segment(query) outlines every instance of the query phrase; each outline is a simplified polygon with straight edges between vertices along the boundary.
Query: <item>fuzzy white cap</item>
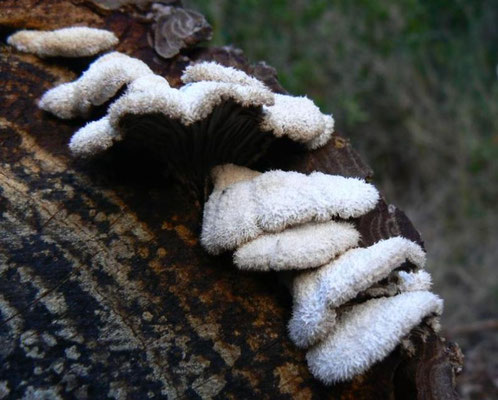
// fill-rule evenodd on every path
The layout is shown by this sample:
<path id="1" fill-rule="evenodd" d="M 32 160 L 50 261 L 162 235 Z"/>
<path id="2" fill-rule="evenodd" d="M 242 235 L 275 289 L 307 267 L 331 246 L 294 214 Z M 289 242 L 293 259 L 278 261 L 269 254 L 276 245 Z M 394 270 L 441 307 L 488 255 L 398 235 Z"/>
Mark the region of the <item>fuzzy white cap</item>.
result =
<path id="1" fill-rule="evenodd" d="M 415 327 L 426 317 L 432 314 L 442 314 L 443 301 L 436 295 L 426 291 L 416 291 L 401 294 L 393 297 L 385 297 L 371 300 L 356 306 L 340 319 L 334 331 L 323 341 L 309 351 L 306 358 L 312 374 L 326 384 L 330 384 L 351 379 L 355 375 L 363 373 L 375 363 L 386 357 L 401 341 Z"/>
<path id="2" fill-rule="evenodd" d="M 226 250 L 231 250 L 265 233 L 279 232 L 288 227 L 313 221 L 318 222 L 326 222 L 335 217 L 346 218 L 358 217 L 373 209 L 379 199 L 379 195 L 375 187 L 360 179 L 329 175 L 318 172 L 307 175 L 295 172 L 271 171 L 260 175 L 251 180 L 239 182 L 229 186 L 222 190 L 215 189 L 205 205 L 201 241 L 205 249 L 213 255 Z M 222 180 L 224 174 L 244 173 L 244 167 L 230 166 L 218 171 Z M 219 177 L 215 175 L 215 181 Z"/>
<path id="3" fill-rule="evenodd" d="M 412 272 L 400 271 L 398 272 L 399 282 L 397 285 L 399 293 L 400 292 L 418 291 L 425 290 L 429 290 L 432 285 L 432 280 L 430 274 L 424 270 L 417 270 L 419 271 Z"/>
<path id="4" fill-rule="evenodd" d="M 224 66 L 215 62 L 201 62 L 187 67 L 184 72 L 181 78 L 184 83 L 189 83 L 205 81 L 212 81 L 217 82 L 232 83 L 245 86 L 250 86 L 261 89 L 268 89 L 262 81 L 250 76 L 243 71 L 230 67 Z"/>
<path id="5" fill-rule="evenodd" d="M 17 50 L 29 53 L 33 53 L 41 57 L 52 57 L 56 56 L 65 57 L 80 57 L 91 56 L 109 49 L 118 44 L 118 38 L 111 32 L 106 30 L 86 27 L 71 27 L 50 31 L 38 31 L 24 30 L 16 32 L 7 39 L 7 43 L 15 47 Z"/>
<path id="6" fill-rule="evenodd" d="M 128 85 L 127 92 L 109 107 L 108 117 L 117 141 L 119 138 L 119 121 L 122 116 L 131 114 L 140 115 L 156 113 L 163 114 L 168 118 L 180 120 L 184 125 L 189 125 L 208 117 L 215 107 L 226 101 L 233 101 L 244 107 L 263 107 L 263 116 L 260 126 L 263 131 L 269 131 L 277 137 L 286 136 L 293 140 L 304 143 L 310 148 L 316 148 L 325 144 L 332 134 L 334 121 L 331 116 L 322 114 L 312 101 L 303 97 L 296 97 L 274 94 L 260 81 L 238 70 L 212 62 L 206 62 L 187 67 L 182 78 L 186 85 L 179 89 L 171 88 L 165 79 L 154 74 L 148 66 L 141 61 L 118 52 L 114 52 L 97 59 L 80 78 L 73 82 L 63 84 L 46 92 L 39 102 L 39 107 L 63 119 L 87 115 L 93 106 L 101 105 L 115 96 L 121 87 Z M 94 150 L 86 150 L 81 142 L 75 154 L 90 154 L 99 148 L 88 145 Z M 85 134 L 82 138 L 94 139 Z"/>
<path id="7" fill-rule="evenodd" d="M 349 249 L 357 246 L 360 237 L 359 233 L 352 224 L 344 222 L 329 221 L 322 223 L 309 223 L 287 229 L 283 232 L 263 235 L 250 242 L 238 248 L 234 254 L 234 264 L 241 269 L 265 271 L 272 270 L 307 269 L 322 266 L 338 255 Z"/>
<path id="8" fill-rule="evenodd" d="M 331 115 L 323 115 L 324 123 L 324 128 L 322 132 L 313 138 L 313 139 L 306 143 L 307 148 L 311 150 L 315 150 L 325 145 L 329 141 L 332 136 L 334 132 L 334 127 L 335 121 Z"/>
<path id="9" fill-rule="evenodd" d="M 103 151 L 111 147 L 117 135 L 116 134 L 111 126 L 107 117 L 103 117 L 102 119 L 95 121 L 89 123 L 74 134 L 70 140 L 69 147 L 73 154 L 84 157 L 93 155 Z"/>
<path id="10" fill-rule="evenodd" d="M 275 94 L 275 101 L 274 105 L 265 107 L 261 128 L 265 131 L 270 131 L 277 137 L 281 137 L 285 136 L 297 142 L 306 143 L 312 149 L 318 148 L 326 143 L 330 138 L 334 131 L 334 121 L 332 116 L 323 114 L 319 109 L 311 100 L 306 97 L 296 97 L 279 94 Z"/>
<path id="11" fill-rule="evenodd" d="M 39 107 L 46 111 L 50 112 L 60 118 L 66 119 L 88 114 L 92 106 L 102 105 L 116 94 L 121 87 L 132 82 L 141 77 L 153 74 L 149 67 L 141 61 L 118 52 L 114 52 L 105 55 L 94 61 L 78 80 L 60 85 L 46 92 L 39 102 Z"/>
<path id="12" fill-rule="evenodd" d="M 385 278 L 396 268 L 407 260 L 411 262 L 418 268 L 423 268 L 425 264 L 425 253 L 419 245 L 405 238 L 399 237 L 382 240 L 367 248 L 361 248 L 351 249 L 330 263 L 318 269 L 301 274 L 294 280 L 293 291 L 294 304 L 292 317 L 288 325 L 290 337 L 298 347 L 307 347 L 324 338 L 334 325 L 334 309 L 352 299 L 359 293 L 367 289 L 372 285 Z"/>
<path id="13" fill-rule="evenodd" d="M 119 128 L 112 125 L 108 115 L 100 120 L 92 122 L 81 128 L 75 133 L 71 139 L 69 146 L 74 155 L 85 157 L 94 155 L 109 148 L 117 141 L 121 140 Z M 152 86 L 156 91 L 165 90 L 170 90 L 168 82 L 163 78 L 157 75 L 149 74 L 136 79 L 129 86 L 129 91 L 142 94 L 150 92 Z"/>
<path id="14" fill-rule="evenodd" d="M 180 90 L 164 86 L 160 87 L 152 85 L 146 90 L 135 91 L 132 87 L 109 108 L 109 115 L 111 124 L 116 127 L 119 123 L 119 119 L 124 115 L 133 114 L 138 115 L 156 113 L 164 114 L 167 118 L 180 120 L 185 126 L 205 118 L 212 112 L 215 107 L 228 100 L 232 100 L 244 107 L 256 107 L 273 103 L 273 94 L 268 90 L 228 83 L 218 82 L 206 82 L 202 81 L 184 86 Z"/>
<path id="15" fill-rule="evenodd" d="M 54 114 L 61 118 L 67 118 L 87 114 L 93 106 L 102 104 L 114 96 L 121 87 L 128 84 L 125 94 L 110 106 L 107 117 L 110 124 L 105 135 L 102 130 L 103 124 L 98 125 L 98 133 L 91 124 L 82 128 L 76 133 L 78 146 L 73 146 L 72 150 L 75 155 L 91 155 L 108 147 L 94 145 L 104 137 L 111 138 L 115 141 L 121 139 L 119 127 L 120 117 L 129 114 L 138 115 L 160 113 L 172 119 L 177 119 L 188 125 L 205 118 L 223 101 L 232 100 L 245 107 L 255 107 L 273 104 L 273 95 L 268 89 L 221 82 L 199 82 L 186 85 L 179 90 L 170 87 L 166 79 L 152 73 L 148 66 L 139 60 L 114 52 L 102 57 L 93 63 L 87 71 L 76 81 L 61 85 L 47 92 L 38 103 L 41 108 Z M 92 132 L 100 136 L 92 138 Z M 87 139 L 89 146 L 84 146 Z M 106 145 L 113 142 L 106 141 Z"/>
<path id="16" fill-rule="evenodd" d="M 261 126 L 262 131 L 270 131 L 277 137 L 287 136 L 292 140 L 306 144 L 311 149 L 315 149 L 324 145 L 330 138 L 334 131 L 334 120 L 331 115 L 326 115 L 320 112 L 319 108 L 309 99 L 305 97 L 295 97 L 287 95 L 275 94 L 274 104 L 264 107 L 264 114 Z M 184 83 L 190 82 L 211 81 L 231 83 L 235 83 L 246 86 L 252 86 L 256 88 L 266 88 L 263 82 L 231 67 L 225 67 L 214 62 L 204 62 L 187 67 L 182 77 Z"/>

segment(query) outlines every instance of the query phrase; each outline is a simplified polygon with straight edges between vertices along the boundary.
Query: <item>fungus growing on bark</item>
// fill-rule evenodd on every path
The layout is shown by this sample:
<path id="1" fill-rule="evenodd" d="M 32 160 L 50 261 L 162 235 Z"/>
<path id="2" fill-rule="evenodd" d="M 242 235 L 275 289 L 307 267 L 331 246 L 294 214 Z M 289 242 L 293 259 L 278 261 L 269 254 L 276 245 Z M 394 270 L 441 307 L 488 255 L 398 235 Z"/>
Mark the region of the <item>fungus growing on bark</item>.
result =
<path id="1" fill-rule="evenodd" d="M 295 172 L 271 171 L 249 179 L 245 178 L 250 175 L 245 168 L 233 165 L 227 165 L 213 169 L 214 190 L 204 208 L 204 220 L 201 241 L 205 248 L 213 255 L 226 250 L 232 250 L 266 233 L 280 232 L 290 226 L 312 222 L 326 222 L 335 217 L 346 218 L 359 217 L 374 208 L 379 198 L 377 190 L 371 185 L 359 179 L 328 175 L 318 172 L 307 175 Z M 244 203 L 244 210 L 242 213 L 239 204 Z M 231 184 L 225 187 L 221 185 L 228 182 Z M 242 177 L 240 181 L 235 180 L 237 176 Z"/>
<path id="2" fill-rule="evenodd" d="M 345 222 L 340 222 L 331 220 L 323 223 L 306 223 L 285 230 L 281 232 L 264 234 L 249 242 L 240 246 L 234 253 L 234 263 L 241 269 L 266 271 L 271 270 L 300 269 L 306 269 L 321 266 L 348 249 L 357 246 L 360 238 L 359 234 L 352 224 Z"/>
<path id="3" fill-rule="evenodd" d="M 393 297 L 383 297 L 371 299 L 352 308 L 342 316 L 335 329 L 320 343 L 311 349 L 306 356 L 309 368 L 313 375 L 325 383 L 330 384 L 351 379 L 356 375 L 363 373 L 375 363 L 386 357 L 402 340 L 412 329 L 420 324 L 428 316 L 442 314 L 442 300 L 436 295 L 427 291 L 415 291 L 400 294 Z"/>
<path id="4" fill-rule="evenodd" d="M 24 30 L 16 32 L 8 38 L 7 43 L 15 47 L 17 50 L 35 54 L 41 57 L 81 57 L 92 56 L 108 50 L 118 44 L 118 39 L 112 32 L 100 29 L 85 27 L 70 27 L 51 31 L 46 31 Z"/>
<path id="5" fill-rule="evenodd" d="M 358 248 L 359 234 L 352 224 L 335 220 L 357 218 L 374 208 L 379 198 L 374 187 L 360 180 L 316 173 L 305 175 L 294 172 L 272 171 L 261 174 L 242 167 L 227 165 L 213 169 L 214 190 L 205 206 L 201 242 L 208 252 L 216 254 L 226 250 L 235 250 L 234 262 L 240 269 L 274 270 L 310 270 L 296 274 L 291 289 L 293 297 L 293 314 L 288 326 L 291 339 L 299 347 L 310 348 L 307 357 L 311 372 L 326 384 L 350 379 L 386 356 L 424 319 L 429 320 L 442 312 L 442 301 L 430 291 L 430 276 L 422 270 L 425 264 L 425 253 L 419 245 L 405 238 L 393 237 L 378 242 L 367 248 Z"/>
<path id="6" fill-rule="evenodd" d="M 118 142 L 144 152 L 167 169 L 196 183 L 205 183 L 211 169 L 214 189 L 205 206 L 201 238 L 202 245 L 211 255 L 234 250 L 234 262 L 240 269 L 267 270 L 297 270 L 291 289 L 294 299 L 293 314 L 288 326 L 290 337 L 297 346 L 308 348 L 307 359 L 312 373 L 326 384 L 346 380 L 364 371 L 391 352 L 422 320 L 436 327 L 435 317 L 442 312 L 442 301 L 430 291 L 430 276 L 424 272 L 425 254 L 420 245 L 401 237 L 392 237 L 365 248 L 358 248 L 360 237 L 353 220 L 371 211 L 380 198 L 374 186 L 363 180 L 314 172 L 308 175 L 295 172 L 273 171 L 262 173 L 232 164 L 247 165 L 257 159 L 274 140 L 285 137 L 313 149 L 324 145 L 332 135 L 334 122 L 331 116 L 324 115 L 308 98 L 274 94 L 263 83 L 241 71 L 214 63 L 202 63 L 188 67 L 182 77 L 184 87 L 172 88 L 166 79 L 154 74 L 144 62 L 119 53 L 110 53 L 95 61 L 79 80 L 58 86 L 45 94 L 40 101 L 40 107 L 62 118 L 88 115 L 92 107 L 104 104 L 126 86 L 124 93 L 110 105 L 104 117 L 81 128 L 71 139 L 70 148 L 75 155 L 92 156 L 108 149 Z"/>
<path id="7" fill-rule="evenodd" d="M 152 71 L 146 64 L 139 60 L 118 52 L 112 52 L 101 57 L 91 64 L 90 68 L 76 81 L 62 84 L 46 92 L 39 101 L 39 107 L 63 119 L 68 119 L 80 116 L 87 116 L 93 107 L 102 105 L 114 96 L 123 86 L 131 83 L 141 77 L 153 75 Z"/>
<path id="8" fill-rule="evenodd" d="M 91 156 L 107 149 L 117 142 L 134 149 L 142 150 L 166 169 L 197 183 L 203 184 L 211 168 L 217 165 L 232 162 L 243 165 L 249 164 L 262 155 L 272 142 L 283 136 L 314 148 L 325 143 L 333 133 L 333 118 L 323 114 L 309 99 L 274 94 L 260 81 L 238 70 L 211 62 L 198 64 L 187 68 L 182 77 L 185 85 L 178 89 L 170 86 L 167 80 L 155 74 L 142 61 L 114 52 L 97 59 L 78 80 L 61 85 L 48 91 L 40 100 L 39 107 L 62 118 L 72 118 L 79 115 L 86 116 L 93 106 L 101 105 L 115 96 L 119 89 L 127 85 L 125 93 L 109 106 L 106 116 L 81 128 L 71 139 L 70 148 L 76 156 Z"/>

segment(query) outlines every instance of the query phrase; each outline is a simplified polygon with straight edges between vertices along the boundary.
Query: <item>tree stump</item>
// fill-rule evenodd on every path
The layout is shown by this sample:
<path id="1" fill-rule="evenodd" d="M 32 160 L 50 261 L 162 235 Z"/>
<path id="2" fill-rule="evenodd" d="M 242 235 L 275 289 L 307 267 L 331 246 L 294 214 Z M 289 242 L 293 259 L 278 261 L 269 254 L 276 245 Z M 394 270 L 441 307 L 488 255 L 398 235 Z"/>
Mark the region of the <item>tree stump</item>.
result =
<path id="1" fill-rule="evenodd" d="M 90 398 L 142 399 L 151 398 L 242 398 L 455 399 L 454 372 L 462 366 L 458 347 L 447 343 L 433 332 L 413 333 L 417 351 L 410 357 L 400 349 L 351 382 L 326 387 L 310 376 L 303 353 L 289 341 L 286 329 L 292 301 L 284 286 L 276 284 L 276 275 L 236 271 L 229 256 L 209 257 L 198 244 L 202 204 L 175 181 L 149 169 L 139 160 L 133 165 L 118 159 L 75 161 L 68 152 L 67 143 L 73 132 L 83 124 L 82 120 L 61 121 L 37 109 L 37 99 L 48 89 L 77 77 L 92 59 L 75 60 L 45 59 L 15 51 L 2 41 L 0 61 L 1 90 L 0 139 L 0 258 L 0 341 L 0 398 L 25 399 Z M 121 39 L 117 50 L 141 59 L 176 86 L 184 66 L 195 60 L 212 60 L 244 70 L 263 80 L 275 92 L 285 92 L 276 79 L 274 70 L 263 63 L 250 65 L 238 49 L 188 47 L 172 58 L 162 59 L 149 44 L 151 24 L 155 26 L 154 43 L 162 43 L 155 19 L 147 17 L 147 9 L 129 5 L 117 10 L 87 1 L 62 1 L 8 0 L 1 3 L 0 25 L 3 39 L 18 28 L 53 29 L 77 24 L 109 29 Z M 373 173 L 343 137 L 337 136 L 324 148 L 305 154 L 286 142 L 274 145 L 260 164 L 305 172 L 314 170 L 370 179 Z M 358 221 L 364 245 L 399 234 L 421 243 L 420 236 L 402 211 L 381 201 L 376 209 Z M 203 37 L 183 41 L 190 46 Z"/>

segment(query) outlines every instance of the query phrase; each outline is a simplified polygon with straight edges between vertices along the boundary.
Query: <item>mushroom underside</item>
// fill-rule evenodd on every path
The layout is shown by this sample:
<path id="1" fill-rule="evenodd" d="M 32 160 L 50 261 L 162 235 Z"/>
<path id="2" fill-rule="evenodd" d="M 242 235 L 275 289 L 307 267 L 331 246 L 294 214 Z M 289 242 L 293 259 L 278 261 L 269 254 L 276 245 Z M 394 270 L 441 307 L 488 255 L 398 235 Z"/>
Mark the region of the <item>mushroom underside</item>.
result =
<path id="1" fill-rule="evenodd" d="M 208 178 L 211 168 L 219 164 L 234 163 L 241 165 L 250 165 L 262 156 L 276 139 L 271 133 L 261 131 L 260 126 L 262 107 L 244 107 L 232 101 L 227 101 L 215 107 L 208 117 L 188 125 L 159 113 L 145 114 L 124 114 L 119 121 L 119 127 L 121 138 L 118 147 L 143 154 L 147 154 L 151 161 L 161 166 L 165 172 L 170 173 L 184 181 L 203 186 Z"/>

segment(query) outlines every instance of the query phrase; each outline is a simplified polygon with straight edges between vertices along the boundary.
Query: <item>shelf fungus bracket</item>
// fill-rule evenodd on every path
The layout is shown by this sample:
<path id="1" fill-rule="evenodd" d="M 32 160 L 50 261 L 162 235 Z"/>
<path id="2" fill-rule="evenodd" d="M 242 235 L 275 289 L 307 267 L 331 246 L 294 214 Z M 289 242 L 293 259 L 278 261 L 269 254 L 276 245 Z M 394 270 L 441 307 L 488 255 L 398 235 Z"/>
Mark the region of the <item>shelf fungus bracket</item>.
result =
<path id="1" fill-rule="evenodd" d="M 265 271 L 296 271 L 291 290 L 293 297 L 293 314 L 288 326 L 290 338 L 297 346 L 308 349 L 307 360 L 312 374 L 325 383 L 330 384 L 351 379 L 384 358 L 406 339 L 412 329 L 424 322 L 437 330 L 437 317 L 442 313 L 442 299 L 428 291 L 431 285 L 430 275 L 424 271 L 425 253 L 419 245 L 405 238 L 397 236 L 382 240 L 366 248 L 358 247 L 360 237 L 353 221 L 374 208 L 379 198 L 377 190 L 363 180 L 323 174 L 317 172 L 306 175 L 294 172 L 274 171 L 260 173 L 236 165 L 225 165 L 213 169 L 214 190 L 205 206 L 201 242 L 208 252 L 216 254 L 226 251 L 234 251 L 234 263 L 239 269 Z"/>
<path id="2" fill-rule="evenodd" d="M 272 143 L 283 138 L 302 144 L 304 149 L 314 150 L 326 144 L 334 132 L 334 118 L 324 113 L 308 98 L 273 93 L 264 83 L 242 71 L 212 62 L 203 62 L 189 66 L 183 71 L 181 88 L 172 87 L 168 80 L 156 74 L 142 61 L 118 52 L 111 52 L 95 60 L 79 79 L 58 86 L 45 93 L 39 102 L 40 108 L 61 118 L 89 117 L 94 107 L 110 104 L 105 115 L 79 129 L 71 138 L 69 146 L 75 156 L 90 157 L 107 151 L 117 144 L 142 152 L 175 175 L 202 184 L 210 179 L 214 188 L 204 207 L 201 244 L 212 255 L 232 251 L 234 264 L 240 269 L 258 271 L 292 271 L 293 313 L 288 325 L 289 336 L 296 346 L 307 349 L 307 361 L 312 374 L 326 384 L 348 380 L 364 372 L 408 340 L 410 332 L 422 323 L 436 331 L 443 304 L 441 298 L 430 292 L 431 278 L 425 270 L 425 253 L 420 245 L 400 236 L 390 237 L 364 248 L 360 247 L 360 235 L 356 227 L 357 219 L 374 209 L 381 198 L 376 188 L 363 180 L 315 172 L 308 175 L 296 172 L 275 170 L 260 172 L 246 168 L 263 155 Z M 8 40 L 19 50 L 33 52 L 41 56 L 85 56 L 108 49 L 117 43 L 112 34 L 86 28 L 69 28 L 65 30 L 35 34 L 19 32 Z M 75 41 L 84 32 L 98 44 L 79 49 Z"/>
<path id="3" fill-rule="evenodd" d="M 108 50 L 118 44 L 118 38 L 111 32 L 106 30 L 86 27 L 69 27 L 51 31 L 22 30 L 15 33 L 8 38 L 7 43 L 15 47 L 17 50 L 29 53 L 33 53 L 41 57 L 84 57 L 93 56 Z"/>
<path id="4" fill-rule="evenodd" d="M 249 165 L 262 156 L 274 141 L 284 137 L 313 149 L 322 146 L 332 137 L 334 121 L 331 115 L 323 114 L 309 98 L 274 94 L 264 83 L 242 71 L 212 62 L 203 62 L 186 67 L 182 77 L 183 87 L 173 88 L 166 79 L 153 73 L 149 67 L 141 61 L 118 52 L 112 52 L 96 60 L 80 78 L 73 82 L 65 83 L 46 92 L 39 101 L 40 108 L 64 119 L 90 115 L 92 108 L 110 101 L 124 87 L 124 93 L 110 104 L 106 115 L 100 120 L 91 122 L 77 131 L 71 139 L 69 146 L 74 155 L 85 157 L 92 156 L 107 150 L 117 142 L 135 149 L 142 150 L 172 173 L 194 181 L 204 181 L 214 166 L 229 163 Z"/>

